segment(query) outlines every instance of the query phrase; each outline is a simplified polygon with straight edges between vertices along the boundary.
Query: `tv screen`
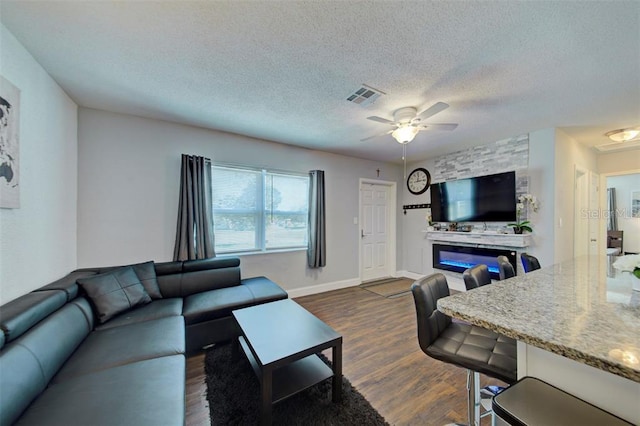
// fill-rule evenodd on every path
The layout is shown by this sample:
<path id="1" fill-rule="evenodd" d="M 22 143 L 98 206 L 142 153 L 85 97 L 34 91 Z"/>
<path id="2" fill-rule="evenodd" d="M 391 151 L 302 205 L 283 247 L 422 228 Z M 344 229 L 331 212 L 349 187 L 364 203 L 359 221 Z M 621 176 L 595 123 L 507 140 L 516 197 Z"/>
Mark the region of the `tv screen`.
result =
<path id="1" fill-rule="evenodd" d="M 516 220 L 516 204 L 515 171 L 444 182 L 431 185 L 431 213 L 433 222 L 503 222 Z"/>

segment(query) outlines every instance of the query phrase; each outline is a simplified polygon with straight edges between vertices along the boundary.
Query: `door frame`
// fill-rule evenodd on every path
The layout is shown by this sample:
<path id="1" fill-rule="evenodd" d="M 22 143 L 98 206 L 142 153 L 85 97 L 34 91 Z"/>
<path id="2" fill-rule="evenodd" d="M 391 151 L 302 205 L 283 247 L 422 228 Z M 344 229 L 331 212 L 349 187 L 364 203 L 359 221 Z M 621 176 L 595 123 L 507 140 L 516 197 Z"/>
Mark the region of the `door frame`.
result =
<path id="1" fill-rule="evenodd" d="M 578 165 L 574 165 L 574 203 L 573 250 L 572 257 L 575 258 L 579 255 L 579 250 L 584 250 L 583 255 L 589 253 L 589 217 L 582 216 L 589 211 L 589 195 L 590 175 L 588 170 Z M 579 239 L 579 235 L 585 236 Z"/>
<path id="2" fill-rule="evenodd" d="M 392 277 L 397 277 L 396 263 L 397 253 L 396 233 L 397 223 L 397 182 L 366 178 L 360 178 L 358 184 L 358 221 L 356 229 L 356 236 L 358 243 L 358 279 L 362 284 L 362 267 L 363 263 L 362 254 L 361 222 L 362 218 L 362 193 L 361 189 L 363 184 L 367 184 L 385 186 L 389 189 L 389 200 L 388 204 L 389 210 L 388 219 L 389 223 L 387 259 L 387 263 L 388 275 Z"/>
<path id="3" fill-rule="evenodd" d="M 628 170 L 612 171 L 605 173 L 599 173 L 600 178 L 599 205 L 599 212 L 608 212 L 607 192 L 606 190 L 608 187 L 607 182 L 607 178 L 632 174 L 640 174 L 640 169 L 630 169 Z M 603 216 L 600 218 L 599 225 L 600 245 L 599 249 L 601 253 L 605 251 L 607 236 L 607 218 Z"/>
<path id="4" fill-rule="evenodd" d="M 603 223 L 603 218 L 600 213 L 600 193 L 602 188 L 600 174 L 590 170 L 589 173 L 589 198 L 588 202 L 590 211 L 598 212 L 598 214 L 589 214 L 589 242 L 588 255 L 596 255 L 604 252 L 606 245 L 606 236 L 602 239 L 601 232 L 601 228 Z"/>

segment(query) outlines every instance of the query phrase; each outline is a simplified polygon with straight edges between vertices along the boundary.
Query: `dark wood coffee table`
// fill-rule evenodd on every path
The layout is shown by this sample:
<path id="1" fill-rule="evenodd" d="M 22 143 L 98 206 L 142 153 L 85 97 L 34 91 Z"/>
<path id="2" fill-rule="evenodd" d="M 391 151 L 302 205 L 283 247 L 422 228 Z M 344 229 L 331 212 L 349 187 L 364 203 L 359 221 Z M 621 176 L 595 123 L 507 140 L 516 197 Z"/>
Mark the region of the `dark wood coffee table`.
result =
<path id="1" fill-rule="evenodd" d="M 233 311 L 233 315 L 241 329 L 242 334 L 239 338 L 239 343 L 261 383 L 261 424 L 271 424 L 272 405 L 332 376 L 332 399 L 334 403 L 340 401 L 342 388 L 342 337 L 330 327 L 292 300 L 288 299 L 263 304 Z M 333 368 L 329 368 L 316 354 L 327 348 L 332 348 L 332 362 Z"/>

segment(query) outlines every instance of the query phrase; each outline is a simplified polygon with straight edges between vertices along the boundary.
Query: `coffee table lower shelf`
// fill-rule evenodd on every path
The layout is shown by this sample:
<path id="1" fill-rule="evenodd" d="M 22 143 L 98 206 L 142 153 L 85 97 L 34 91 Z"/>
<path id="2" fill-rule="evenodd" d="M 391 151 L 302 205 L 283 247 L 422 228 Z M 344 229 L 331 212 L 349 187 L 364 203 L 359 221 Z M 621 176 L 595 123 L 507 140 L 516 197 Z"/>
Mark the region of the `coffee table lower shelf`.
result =
<path id="1" fill-rule="evenodd" d="M 273 371 L 272 386 L 272 403 L 276 403 L 280 401 L 296 394 L 324 380 L 331 378 L 334 375 L 332 369 L 327 365 L 315 354 L 313 354 L 276 369 Z M 262 381 L 262 370 L 252 353 L 244 337 L 240 335 L 239 342 L 257 377 Z"/>

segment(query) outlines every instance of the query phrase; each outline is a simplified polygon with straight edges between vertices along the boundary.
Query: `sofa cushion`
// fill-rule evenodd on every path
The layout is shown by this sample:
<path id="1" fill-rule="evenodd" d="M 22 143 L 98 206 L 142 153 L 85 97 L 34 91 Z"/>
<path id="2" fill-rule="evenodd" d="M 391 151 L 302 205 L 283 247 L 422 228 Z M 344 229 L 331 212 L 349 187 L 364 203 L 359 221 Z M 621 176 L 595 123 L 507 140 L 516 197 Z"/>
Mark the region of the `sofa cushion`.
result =
<path id="1" fill-rule="evenodd" d="M 233 310 L 258 304 L 287 298 L 287 293 L 274 283 L 266 278 L 260 277 L 255 279 L 243 280 L 245 284 L 194 294 L 189 296 L 184 299 L 183 313 L 187 325 L 203 322 L 223 317 L 230 316 Z"/>
<path id="2" fill-rule="evenodd" d="M 184 261 L 182 267 L 183 272 L 192 272 L 204 270 L 222 269 L 240 267 L 240 259 L 236 257 L 214 257 L 214 258 L 191 260 Z"/>
<path id="3" fill-rule="evenodd" d="M 67 300 L 67 294 L 60 290 L 50 290 L 48 291 L 39 291 L 26 294 L 3 305 L 0 311 L 0 327 L 6 336 L 7 342 L 14 340 L 42 320 L 57 310 L 65 304 Z"/>
<path id="4" fill-rule="evenodd" d="M 73 378 L 51 386 L 29 407 L 18 421 L 19 425 L 45 424 L 50 425 L 90 425 L 94 426 L 133 425 L 137 426 L 176 425 L 184 425 L 185 407 L 185 358 L 181 355 L 174 355 L 129 364 Z"/>
<path id="5" fill-rule="evenodd" d="M 79 279 L 78 283 L 86 293 L 91 301 L 96 311 L 97 318 L 100 323 L 104 323 L 114 316 L 138 305 L 151 302 L 151 298 L 142 285 L 137 275 L 132 267 L 122 267 L 106 273 Z"/>
<path id="6" fill-rule="evenodd" d="M 160 291 L 160 289 L 157 281 L 155 269 L 153 261 L 147 262 L 131 265 L 143 286 L 149 295 L 153 300 L 160 299 L 163 297 Z"/>
<path id="7" fill-rule="evenodd" d="M 64 365 L 54 378 L 52 382 L 60 382 L 76 376 L 148 359 L 185 353 L 185 329 L 183 317 L 168 317 L 155 320 L 136 323 L 93 332 L 88 335 L 84 342 Z"/>
<path id="8" fill-rule="evenodd" d="M 288 298 L 288 293 L 279 286 L 269 279 L 263 276 L 259 277 L 255 277 L 241 280 L 241 284 L 250 290 L 256 303 L 260 303 L 284 299 Z"/>
<path id="9" fill-rule="evenodd" d="M 185 297 L 193 294 L 216 289 L 240 285 L 241 274 L 239 264 L 239 258 L 232 257 L 195 260 L 180 262 L 156 263 L 155 266 L 158 283 L 163 297 Z"/>
<path id="10" fill-rule="evenodd" d="M 76 305 L 68 304 L 49 316 L 46 321 L 42 321 L 22 336 L 5 346 L 0 353 L 0 425 L 11 424 L 30 403 L 40 394 L 63 364 L 80 344 L 89 332 L 89 327 L 82 311 Z"/>
<path id="11" fill-rule="evenodd" d="M 27 348 L 14 344 L 6 347 L 0 354 L 0 425 L 11 425 L 29 405 L 33 399 L 45 389 L 46 384 L 37 359 Z"/>
<path id="12" fill-rule="evenodd" d="M 101 330 L 139 322 L 174 316 L 180 316 L 182 312 L 183 302 L 182 298 L 169 298 L 156 300 L 149 304 L 132 309 L 114 317 L 105 323 L 97 326 L 94 330 Z"/>
<path id="13" fill-rule="evenodd" d="M 232 310 L 253 305 L 253 296 L 247 287 L 243 286 L 235 286 L 194 294 L 184 298 L 183 313 L 184 318 L 187 325 L 206 321 L 231 315 Z"/>

